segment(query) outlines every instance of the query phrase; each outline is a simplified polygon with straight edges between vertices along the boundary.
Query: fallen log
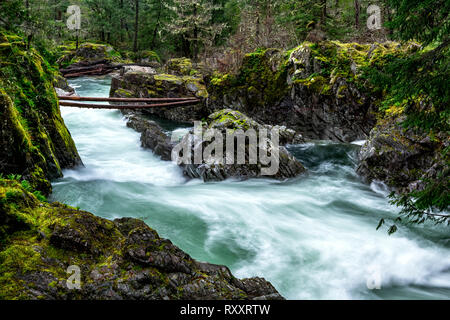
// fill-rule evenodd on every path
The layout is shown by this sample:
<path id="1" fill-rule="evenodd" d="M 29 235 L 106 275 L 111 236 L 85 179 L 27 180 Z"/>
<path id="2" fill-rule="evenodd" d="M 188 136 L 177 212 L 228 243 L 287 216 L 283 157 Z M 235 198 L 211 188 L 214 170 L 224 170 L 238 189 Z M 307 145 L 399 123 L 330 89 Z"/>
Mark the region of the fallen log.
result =
<path id="1" fill-rule="evenodd" d="M 71 97 L 63 96 L 58 96 L 58 99 L 62 100 L 75 101 L 84 101 L 107 102 L 166 102 L 189 101 L 198 101 L 200 100 L 194 97 L 178 98 L 130 98 L 108 97 L 89 97 L 69 96 Z"/>
<path id="2" fill-rule="evenodd" d="M 108 68 L 109 66 L 105 64 L 95 64 L 95 65 L 79 67 L 69 68 L 64 69 L 60 69 L 60 72 L 64 74 L 65 73 L 81 72 L 85 71 L 94 70 L 100 68 Z"/>
<path id="3" fill-rule="evenodd" d="M 125 66 L 135 66 L 146 67 L 150 67 L 154 68 L 156 66 L 149 64 L 139 64 L 135 63 L 127 64 L 109 64 L 102 63 L 98 64 L 95 64 L 87 66 L 81 66 L 71 67 L 69 66 L 68 68 L 60 69 L 61 74 L 69 73 L 80 72 L 98 69 L 100 67 L 104 68 L 105 69 L 117 69 L 121 68 Z"/>
<path id="4" fill-rule="evenodd" d="M 64 75 L 65 78 L 71 78 L 83 76 L 90 75 L 103 75 L 107 74 L 112 71 L 105 69 L 97 69 L 95 70 L 87 71 L 75 73 L 67 74 Z"/>
<path id="5" fill-rule="evenodd" d="M 201 100 L 190 100 L 186 101 L 167 103 L 156 104 L 134 105 L 109 105 L 89 104 L 70 102 L 60 102 L 60 106 L 73 107 L 83 108 L 102 109 L 116 109 L 120 110 L 127 109 L 140 109 L 151 108 L 162 107 L 160 108 L 167 107 L 175 107 L 191 105 L 198 104 Z"/>

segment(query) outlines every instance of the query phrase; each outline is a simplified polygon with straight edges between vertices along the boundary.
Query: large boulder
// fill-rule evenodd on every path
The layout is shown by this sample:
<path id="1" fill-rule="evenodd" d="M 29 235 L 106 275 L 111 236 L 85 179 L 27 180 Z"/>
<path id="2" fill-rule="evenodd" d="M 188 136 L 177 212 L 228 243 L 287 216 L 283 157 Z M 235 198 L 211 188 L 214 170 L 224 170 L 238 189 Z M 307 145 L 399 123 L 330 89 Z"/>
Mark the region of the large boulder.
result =
<path id="1" fill-rule="evenodd" d="M 185 175 L 191 178 L 200 178 L 206 181 L 218 181 L 230 178 L 237 178 L 241 179 L 261 177 L 280 179 L 292 178 L 306 171 L 302 164 L 279 143 L 279 136 L 284 136 L 285 142 L 296 143 L 302 140 L 286 128 L 264 126 L 235 110 L 225 109 L 210 115 L 202 128 L 197 128 L 185 135 L 181 141 L 172 151 L 172 159 L 183 167 Z M 214 149 L 210 154 L 205 151 Z M 201 159 L 196 158 L 199 153 Z M 228 147 L 231 142 L 231 149 Z"/>
<path id="2" fill-rule="evenodd" d="M 156 122 L 137 115 L 132 113 L 129 113 L 124 116 L 127 122 L 127 126 L 135 130 L 141 134 L 141 146 L 144 148 L 153 150 L 156 155 L 160 156 L 162 160 L 171 161 L 171 152 L 174 146 L 174 144 L 170 138 Z"/>
<path id="3" fill-rule="evenodd" d="M 124 67 L 118 75 L 113 76 L 110 93 L 110 97 L 126 97 L 153 98 L 190 98 L 194 97 L 202 100 L 208 97 L 208 93 L 202 75 L 184 75 L 179 72 L 177 74 L 159 73 L 151 68 L 136 68 Z M 202 102 L 195 105 L 172 107 L 139 110 L 139 113 L 150 114 L 154 114 L 164 118 L 179 122 L 192 123 L 197 119 L 201 119 L 207 115 Z"/>
<path id="4" fill-rule="evenodd" d="M 115 63 L 124 62 L 119 52 L 115 50 L 112 46 L 105 44 L 87 43 L 83 43 L 77 49 L 73 46 L 68 48 L 63 55 L 59 58 L 57 62 L 60 67 L 64 68 L 69 66 L 73 67 L 77 67 L 88 66 L 97 64 L 102 63 L 110 64 Z"/>
<path id="5" fill-rule="evenodd" d="M 42 202 L 15 181 L 0 179 L 0 244 L 0 299 L 81 299 L 86 300 L 99 299 L 103 300 L 120 299 L 190 299 L 284 299 L 268 281 L 261 278 L 236 279 L 227 267 L 196 261 L 170 241 L 161 237 L 141 220 L 130 218 L 123 218 L 110 221 L 62 204 Z M 78 284 L 69 278 L 78 269 L 80 273 L 80 280 Z"/>
<path id="6" fill-rule="evenodd" d="M 38 53 L 32 48 L 28 49 L 21 37 L 0 33 L 0 59 L 5 62 L 0 67 L 0 171 L 5 176 L 10 174 L 21 175 L 30 182 L 33 187 L 48 195 L 51 191 L 50 180 L 62 176 L 62 170 L 82 164 L 73 140 L 61 116 L 58 101 L 54 87 L 54 73 Z"/>
<path id="7" fill-rule="evenodd" d="M 423 131 L 403 128 L 401 124 L 406 118 L 402 115 L 397 117 L 387 116 L 386 119 L 380 120 L 376 127 L 372 130 L 369 138 L 365 144 L 361 149 L 359 154 L 360 162 L 356 171 L 368 182 L 377 181 L 382 181 L 395 190 L 399 192 L 409 192 L 422 190 L 426 181 L 436 181 L 440 173 L 448 179 L 449 172 L 448 167 L 448 160 L 444 159 L 442 150 L 450 146 L 450 139 L 447 135 L 440 133 L 432 137 L 430 134 Z"/>

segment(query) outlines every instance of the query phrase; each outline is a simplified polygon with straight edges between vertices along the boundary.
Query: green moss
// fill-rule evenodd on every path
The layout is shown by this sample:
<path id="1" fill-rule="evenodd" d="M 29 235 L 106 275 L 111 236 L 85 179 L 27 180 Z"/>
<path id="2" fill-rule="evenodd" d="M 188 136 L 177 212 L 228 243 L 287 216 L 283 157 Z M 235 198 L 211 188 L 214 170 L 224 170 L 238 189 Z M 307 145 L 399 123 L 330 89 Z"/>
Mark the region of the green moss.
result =
<path id="1" fill-rule="evenodd" d="M 183 79 L 184 82 L 187 90 L 195 94 L 197 97 L 202 98 L 208 98 L 209 95 L 205 85 L 204 84 L 202 79 L 190 76 L 184 76 Z"/>
<path id="2" fill-rule="evenodd" d="M 193 67 L 192 61 L 190 59 L 186 58 L 173 58 L 175 59 L 170 59 L 167 64 L 167 66 L 168 72 L 177 74 L 190 76 L 194 75 L 198 73 Z"/>
<path id="3" fill-rule="evenodd" d="M 157 82 L 160 81 L 164 81 L 173 82 L 179 84 L 181 84 L 183 81 L 184 80 L 180 77 L 175 75 L 169 74 L 158 74 L 154 76 L 154 78 Z"/>
<path id="4" fill-rule="evenodd" d="M 224 109 L 216 112 L 212 114 L 208 117 L 208 123 L 210 128 L 225 128 L 233 130 L 241 129 L 242 130 L 247 130 L 251 128 L 255 128 L 257 126 L 255 122 L 240 112 L 235 110 L 228 109 Z"/>
<path id="5" fill-rule="evenodd" d="M 214 96 L 222 96 L 231 93 L 247 92 L 247 103 L 250 107 L 257 108 L 264 108 L 264 106 L 276 103 L 285 96 L 289 88 L 286 81 L 287 76 L 288 62 L 286 58 L 286 54 L 279 50 L 275 49 L 258 49 L 258 50 L 245 56 L 241 67 L 236 75 L 228 74 L 214 74 L 210 82 L 210 90 Z"/>
<path id="6" fill-rule="evenodd" d="M 133 93 L 129 90 L 124 89 L 122 88 L 118 88 L 115 92 L 116 95 L 120 97 L 133 97 Z"/>
<path id="7" fill-rule="evenodd" d="M 155 61 L 159 63 L 161 62 L 161 60 L 159 56 L 156 52 L 149 50 L 142 50 L 144 51 L 139 51 L 138 53 L 134 55 L 134 59 L 144 59 L 149 61 L 150 62 Z"/>
<path id="8" fill-rule="evenodd" d="M 61 153 L 65 153 L 64 158 L 68 161 L 72 157 L 74 163 L 80 160 L 74 143 L 61 117 L 56 94 L 53 85 L 56 71 L 33 47 L 26 51 L 20 42 L 11 42 L 11 39 L 20 39 L 0 32 L 0 42 L 11 44 L 0 52 L 0 86 L 0 102 L 5 107 L 0 115 L 0 120 L 6 124 L 7 130 L 2 131 L 2 141 L 9 141 L 8 145 L 2 147 L 7 150 L 6 156 L 13 159 L 5 158 L 6 163 L 13 162 L 18 164 L 20 172 L 24 174 L 33 187 L 46 194 L 50 193 L 51 185 L 48 181 L 50 177 L 60 176 L 62 164 L 60 162 Z M 4 64 L 5 60 L 11 64 Z"/>
<path id="9" fill-rule="evenodd" d="M 328 83 L 327 79 L 322 76 L 313 74 L 309 77 L 305 79 L 299 79 L 294 81 L 295 84 L 300 84 L 304 85 L 314 92 L 321 94 L 329 94 L 330 92 L 330 87 Z"/>

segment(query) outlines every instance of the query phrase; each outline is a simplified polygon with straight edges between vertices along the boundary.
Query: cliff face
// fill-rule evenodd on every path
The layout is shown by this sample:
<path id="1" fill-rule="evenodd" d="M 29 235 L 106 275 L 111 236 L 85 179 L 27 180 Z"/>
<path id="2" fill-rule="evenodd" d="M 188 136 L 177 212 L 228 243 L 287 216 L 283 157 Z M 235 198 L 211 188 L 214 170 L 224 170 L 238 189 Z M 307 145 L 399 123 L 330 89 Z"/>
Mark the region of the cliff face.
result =
<path id="1" fill-rule="evenodd" d="M 0 179 L 0 299 L 199 299 L 283 299 L 271 284 L 262 278 L 238 279 L 233 276 L 227 267 L 200 262 L 193 259 L 168 240 L 160 238 L 157 233 L 140 220 L 125 218 L 110 221 L 59 203 L 51 203 L 41 202 L 16 181 Z M 67 270 L 69 266 L 78 266 L 80 271 L 80 289 L 69 289 L 67 281 L 71 275 Z"/>
<path id="2" fill-rule="evenodd" d="M 274 49 L 259 50 L 246 56 L 237 75 L 226 74 L 222 75 L 217 74 L 212 78 L 208 87 L 209 95 L 207 106 L 210 112 L 226 107 L 241 111 L 258 121 L 269 124 L 284 125 L 301 133 L 305 138 L 322 139 L 345 142 L 367 139 L 377 120 L 378 100 L 383 98 L 371 88 L 364 75 L 365 68 L 374 66 L 384 57 L 390 55 L 402 55 L 418 48 L 412 44 L 400 45 L 396 43 L 371 44 L 363 45 L 355 43 L 341 43 L 337 41 L 324 41 L 319 43 L 306 42 L 293 50 L 284 52 Z"/>
<path id="3" fill-rule="evenodd" d="M 65 125 L 60 113 L 58 101 L 53 86 L 55 72 L 41 56 L 33 49 L 27 50 L 22 38 L 1 31 L 0 37 L 0 172 L 5 175 L 18 174 L 31 183 L 32 187 L 46 194 L 51 193 L 51 186 L 49 180 L 61 176 L 61 169 L 80 165 L 81 161 L 71 136 Z"/>

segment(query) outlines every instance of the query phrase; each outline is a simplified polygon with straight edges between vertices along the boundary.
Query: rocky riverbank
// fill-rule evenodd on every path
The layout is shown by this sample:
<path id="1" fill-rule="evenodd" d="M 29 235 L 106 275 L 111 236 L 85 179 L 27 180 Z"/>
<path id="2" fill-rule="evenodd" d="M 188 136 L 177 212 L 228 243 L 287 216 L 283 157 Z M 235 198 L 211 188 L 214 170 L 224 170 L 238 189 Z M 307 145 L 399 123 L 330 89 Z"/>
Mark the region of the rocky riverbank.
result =
<path id="1" fill-rule="evenodd" d="M 49 64 L 32 48 L 26 51 L 26 46 L 22 38 L 4 33 L 0 33 L 0 57 L 1 61 L 0 78 L 0 108 L 0 171 L 4 176 L 13 174 L 21 176 L 29 182 L 33 188 L 47 194 L 51 192 L 50 180 L 62 176 L 62 169 L 81 165 L 82 163 L 70 134 L 65 125 L 60 113 L 57 97 L 53 87 L 56 83 L 59 76 Z"/>
<path id="2" fill-rule="evenodd" d="M 236 279 L 227 268 L 197 261 L 165 239 L 160 238 L 157 233 L 140 220 L 124 218 L 111 221 L 60 203 L 48 203 L 45 196 L 51 193 L 50 180 L 62 176 L 62 169 L 82 165 L 73 140 L 62 119 L 54 86 L 66 86 L 55 70 L 32 48 L 27 50 L 23 38 L 0 32 L 0 157 L 0 299 L 283 299 L 271 284 L 262 278 Z M 71 274 L 67 271 L 70 265 L 80 269 L 81 289 L 68 289 L 67 280 Z"/>
<path id="3" fill-rule="evenodd" d="M 59 203 L 48 203 L 40 201 L 18 182 L 9 180 L 0 180 L 0 241 L 1 245 L 0 258 L 0 299 L 184 299 L 283 299 L 270 283 L 261 278 L 238 279 L 233 276 L 227 267 L 197 261 L 174 245 L 169 240 L 160 238 L 157 233 L 139 219 L 123 218 L 110 221 Z M 69 266 L 77 266 L 80 271 L 80 289 L 71 289 L 66 283 L 71 274 L 67 271 Z"/>

